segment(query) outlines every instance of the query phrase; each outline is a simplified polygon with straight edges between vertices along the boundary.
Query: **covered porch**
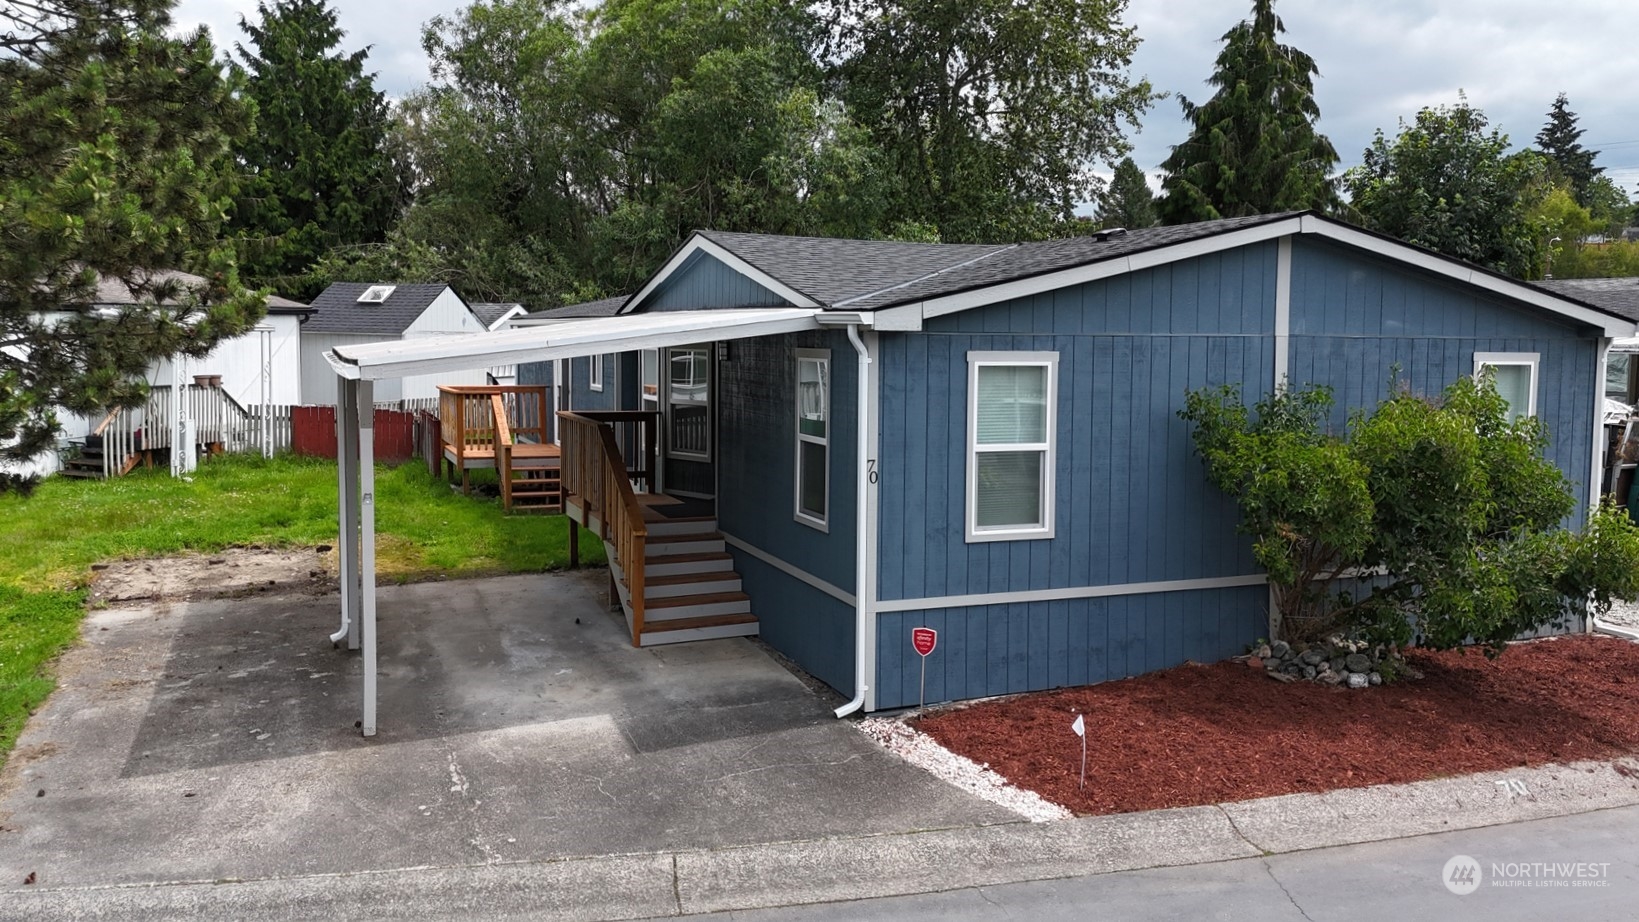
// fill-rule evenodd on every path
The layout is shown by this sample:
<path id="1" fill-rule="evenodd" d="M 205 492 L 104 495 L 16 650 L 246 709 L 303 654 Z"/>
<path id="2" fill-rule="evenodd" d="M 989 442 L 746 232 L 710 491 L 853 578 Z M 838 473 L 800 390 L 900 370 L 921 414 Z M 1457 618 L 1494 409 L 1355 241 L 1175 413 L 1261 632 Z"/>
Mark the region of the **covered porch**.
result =
<path id="1" fill-rule="evenodd" d="M 561 508 L 571 520 L 571 535 L 583 524 L 603 541 L 610 563 L 610 602 L 622 606 L 633 646 L 756 634 L 757 622 L 716 522 L 714 505 L 696 498 L 667 496 L 657 489 L 658 413 L 639 411 L 569 411 L 558 412 L 558 445 L 532 440 L 533 452 L 557 451 Z M 671 312 L 610 317 L 478 335 L 339 347 L 325 356 L 339 376 L 338 426 L 340 499 L 341 624 L 330 640 L 363 652 L 362 732 L 375 734 L 377 668 L 374 477 L 370 412 L 375 381 L 505 364 L 521 364 L 813 331 L 840 323 L 862 323 L 860 315 L 825 316 L 812 307 Z M 477 423 L 489 419 L 489 463 L 498 465 L 519 446 L 509 427 L 505 388 L 449 388 L 451 398 L 469 406 L 489 406 L 470 416 Z M 462 421 L 461 454 L 466 459 L 469 427 Z"/>

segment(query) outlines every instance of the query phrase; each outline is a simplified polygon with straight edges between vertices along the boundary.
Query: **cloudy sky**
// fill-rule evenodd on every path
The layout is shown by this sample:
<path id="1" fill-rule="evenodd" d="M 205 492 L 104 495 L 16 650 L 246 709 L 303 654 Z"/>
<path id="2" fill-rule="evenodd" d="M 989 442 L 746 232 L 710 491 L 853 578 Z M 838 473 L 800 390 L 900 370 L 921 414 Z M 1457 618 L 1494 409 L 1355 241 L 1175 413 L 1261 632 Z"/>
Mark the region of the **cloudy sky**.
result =
<path id="1" fill-rule="evenodd" d="M 1286 41 L 1312 54 L 1322 71 L 1317 86 L 1324 130 L 1349 166 L 1357 162 L 1378 127 L 1393 135 L 1399 119 L 1410 119 L 1420 107 L 1454 102 L 1460 90 L 1519 146 L 1530 145 L 1558 91 L 1566 92 L 1585 132 L 1583 145 L 1602 151 L 1598 163 L 1632 195 L 1639 184 L 1639 55 L 1632 50 L 1639 33 L 1639 1 L 1623 0 L 1280 0 L 1276 7 L 1287 27 Z M 1250 0 L 1130 0 L 1128 18 L 1144 41 L 1133 68 L 1160 89 L 1202 100 L 1222 34 L 1249 11 Z M 459 0 L 335 0 L 349 48 L 368 44 L 379 87 L 391 95 L 400 95 L 426 80 L 426 63 L 418 38 L 424 21 L 465 5 Z M 175 15 L 179 24 L 207 24 L 222 47 L 243 39 L 238 16 L 255 14 L 255 0 L 181 0 Z M 1138 165 L 1152 172 L 1185 133 L 1176 100 L 1164 100 L 1152 111 L 1134 140 Z"/>

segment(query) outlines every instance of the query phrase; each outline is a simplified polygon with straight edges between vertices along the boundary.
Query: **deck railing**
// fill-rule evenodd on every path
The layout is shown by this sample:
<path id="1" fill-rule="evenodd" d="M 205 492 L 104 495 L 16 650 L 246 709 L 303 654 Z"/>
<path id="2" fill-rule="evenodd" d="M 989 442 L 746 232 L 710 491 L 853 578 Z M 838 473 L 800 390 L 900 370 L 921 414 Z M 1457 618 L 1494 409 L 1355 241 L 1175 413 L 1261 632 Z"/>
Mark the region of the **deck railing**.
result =
<path id="1" fill-rule="evenodd" d="M 658 415 L 650 413 L 579 413 L 566 411 L 558 413 L 562 450 L 561 473 L 566 509 L 571 509 L 571 496 L 580 508 L 580 525 L 590 527 L 595 516 L 603 539 L 611 545 L 625 579 L 632 618 L 632 645 L 640 646 L 644 624 L 645 566 L 648 533 L 632 482 L 639 473 L 629 468 L 626 454 L 616 436 L 613 422 L 634 423 L 648 428 L 650 436 L 656 421 L 631 418 Z M 650 451 L 641 477 L 648 483 L 655 463 Z"/>

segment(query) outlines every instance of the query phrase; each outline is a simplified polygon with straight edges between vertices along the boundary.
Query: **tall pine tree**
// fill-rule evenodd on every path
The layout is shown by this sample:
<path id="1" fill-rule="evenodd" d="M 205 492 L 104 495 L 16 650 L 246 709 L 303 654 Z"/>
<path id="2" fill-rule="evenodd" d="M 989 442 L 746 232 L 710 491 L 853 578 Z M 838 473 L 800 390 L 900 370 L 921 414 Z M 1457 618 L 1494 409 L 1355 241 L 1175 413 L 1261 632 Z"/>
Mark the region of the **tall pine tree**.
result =
<path id="1" fill-rule="evenodd" d="M 1548 121 L 1536 136 L 1537 148 L 1552 161 L 1555 171 L 1570 184 L 1572 194 L 1577 203 L 1585 207 L 1590 207 L 1590 188 L 1595 179 L 1603 173 L 1604 169 L 1593 164 L 1599 152 L 1584 149 L 1579 140 L 1585 131 L 1577 126 L 1577 114 L 1569 110 L 1567 94 L 1560 92 L 1548 113 Z"/>
<path id="2" fill-rule="evenodd" d="M 147 392 L 143 374 L 154 359 L 175 354 L 204 355 L 222 338 L 240 335 L 262 317 L 263 299 L 240 286 L 232 246 L 222 238 L 222 217 L 233 199 L 235 168 L 229 145 L 250 130 L 248 109 L 234 96 L 206 32 L 171 37 L 170 0 L 42 0 L 0 5 L 0 205 L 0 402 L 0 461 L 26 462 L 54 445 L 59 408 L 85 415 L 139 403 Z M 0 473 L 0 491 L 29 488 L 32 480 Z M 205 277 L 200 285 L 181 285 L 168 270 L 185 269 Z M 130 297 L 98 296 L 99 284 L 125 287 Z M 101 299 L 132 303 L 95 308 Z"/>
<path id="3" fill-rule="evenodd" d="M 1152 227 L 1158 222 L 1154 196 L 1143 173 L 1130 156 L 1118 163 L 1110 182 L 1098 199 L 1097 221 L 1103 229 L 1118 228 L 1134 229 Z"/>
<path id="4" fill-rule="evenodd" d="M 339 50 L 343 36 L 334 10 L 323 0 L 278 0 L 258 4 L 259 23 L 240 18 L 252 46 L 236 45 L 245 75 L 245 94 L 256 103 L 258 131 L 238 151 L 251 177 L 234 213 L 234 227 L 246 236 L 243 270 L 251 281 L 296 297 L 312 296 L 299 277 L 332 247 L 381 242 L 396 215 L 399 203 L 397 178 L 384 144 L 388 125 L 388 104 L 364 69 L 368 48 L 345 54 Z"/>
<path id="5" fill-rule="evenodd" d="M 1170 224 L 1311 208 L 1332 210 L 1338 201 L 1331 173 L 1339 158 L 1331 142 L 1314 127 L 1320 116 L 1312 85 L 1319 68 L 1308 54 L 1276 40 L 1286 29 L 1273 10 L 1274 0 L 1254 0 L 1251 19 L 1240 22 L 1223 36 L 1224 45 L 1208 83 L 1218 89 L 1211 99 L 1199 105 L 1180 98 L 1191 132 L 1162 165 L 1165 174 L 1159 208 L 1163 222 Z"/>

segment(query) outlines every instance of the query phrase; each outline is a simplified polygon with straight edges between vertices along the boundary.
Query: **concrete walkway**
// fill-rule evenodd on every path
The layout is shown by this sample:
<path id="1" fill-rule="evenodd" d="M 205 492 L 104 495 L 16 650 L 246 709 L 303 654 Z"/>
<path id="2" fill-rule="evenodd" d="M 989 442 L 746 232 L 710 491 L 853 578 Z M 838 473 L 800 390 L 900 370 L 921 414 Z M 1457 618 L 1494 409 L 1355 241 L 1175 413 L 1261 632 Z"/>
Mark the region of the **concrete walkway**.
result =
<path id="1" fill-rule="evenodd" d="M 0 783 L 0 919 L 229 917 L 238 918 L 643 918 L 900 895 L 1253 857 L 1639 804 L 1639 762 L 1584 764 L 1150 813 L 1028 824 L 885 755 L 750 642 L 735 640 L 634 651 L 599 603 L 601 576 L 557 576 L 426 584 L 383 591 L 383 733 L 372 741 L 358 737 L 356 659 L 322 642 L 334 619 L 334 597 L 199 603 L 95 612 L 86 622 L 87 641 L 63 662 L 63 686 L 31 724 Z"/>

